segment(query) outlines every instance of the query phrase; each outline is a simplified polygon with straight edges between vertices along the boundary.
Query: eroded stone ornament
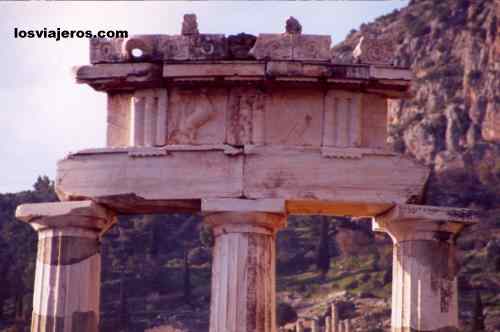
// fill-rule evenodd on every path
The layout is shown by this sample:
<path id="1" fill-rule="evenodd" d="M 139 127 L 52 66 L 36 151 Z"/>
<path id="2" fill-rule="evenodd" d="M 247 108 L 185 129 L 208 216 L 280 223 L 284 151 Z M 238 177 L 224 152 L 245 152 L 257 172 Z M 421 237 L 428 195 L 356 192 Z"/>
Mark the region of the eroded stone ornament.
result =
<path id="1" fill-rule="evenodd" d="M 181 34 L 189 36 L 190 35 L 194 35 L 199 34 L 198 27 L 197 18 L 195 14 L 185 14 L 183 20 Z"/>
<path id="2" fill-rule="evenodd" d="M 286 33 L 293 34 L 301 34 L 302 32 L 302 26 L 299 21 L 295 18 L 293 17 L 289 17 L 286 22 Z"/>
<path id="3" fill-rule="evenodd" d="M 392 65 L 394 61 L 394 57 L 395 49 L 392 40 L 386 39 L 380 39 L 366 36 L 362 36 L 358 44 L 353 52 L 353 56 L 357 61 L 358 63 L 371 64 L 388 65 Z"/>

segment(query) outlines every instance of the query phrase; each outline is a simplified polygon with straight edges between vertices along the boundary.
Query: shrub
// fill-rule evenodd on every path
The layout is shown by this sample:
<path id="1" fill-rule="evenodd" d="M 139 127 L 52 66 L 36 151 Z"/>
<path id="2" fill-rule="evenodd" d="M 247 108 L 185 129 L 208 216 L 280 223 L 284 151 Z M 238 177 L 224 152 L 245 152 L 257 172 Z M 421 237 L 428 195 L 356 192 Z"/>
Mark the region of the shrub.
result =
<path id="1" fill-rule="evenodd" d="M 296 312 L 292 306 L 286 303 L 279 303 L 276 308 L 277 312 L 278 313 L 276 313 L 278 326 L 282 326 L 288 323 L 291 323 L 297 320 L 298 316 Z"/>

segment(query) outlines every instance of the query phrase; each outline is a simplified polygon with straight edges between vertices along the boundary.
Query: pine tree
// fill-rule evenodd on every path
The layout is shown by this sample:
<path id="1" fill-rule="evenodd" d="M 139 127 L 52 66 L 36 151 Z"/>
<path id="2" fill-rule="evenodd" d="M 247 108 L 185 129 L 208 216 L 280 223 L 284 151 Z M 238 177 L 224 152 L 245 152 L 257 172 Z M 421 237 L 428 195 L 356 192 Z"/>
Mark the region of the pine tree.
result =
<path id="1" fill-rule="evenodd" d="M 322 278 L 326 278 L 325 277 L 330 267 L 330 259 L 329 236 L 329 221 L 327 217 L 323 217 L 321 221 L 321 230 L 319 243 L 317 253 L 317 259 L 316 264 L 318 269 L 321 273 Z"/>
<path id="2" fill-rule="evenodd" d="M 475 295 L 475 300 L 473 312 L 473 318 L 472 331 L 476 332 L 479 331 L 484 331 L 485 329 L 484 321 L 485 319 L 483 312 L 483 306 L 480 294 L 478 290 L 476 290 Z"/>

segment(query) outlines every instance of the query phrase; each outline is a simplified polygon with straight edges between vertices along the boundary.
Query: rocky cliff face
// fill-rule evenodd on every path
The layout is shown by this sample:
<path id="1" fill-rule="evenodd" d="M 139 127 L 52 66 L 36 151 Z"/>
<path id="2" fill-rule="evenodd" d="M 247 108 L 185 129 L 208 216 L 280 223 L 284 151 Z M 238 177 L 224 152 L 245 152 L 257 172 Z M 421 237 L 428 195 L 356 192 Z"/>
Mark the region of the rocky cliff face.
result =
<path id="1" fill-rule="evenodd" d="M 393 101 L 390 106 L 389 121 L 390 142 L 396 150 L 410 154 L 434 169 L 426 196 L 426 204 L 456 206 L 479 206 L 490 208 L 500 205 L 500 70 L 500 1 L 450 0 L 446 1 L 414 0 L 405 8 L 379 18 L 375 22 L 362 25 L 358 31 L 353 30 L 345 40 L 333 49 L 338 63 L 354 62 L 351 53 L 363 35 L 392 40 L 396 47 L 395 65 L 410 66 L 416 76 L 412 99 Z"/>

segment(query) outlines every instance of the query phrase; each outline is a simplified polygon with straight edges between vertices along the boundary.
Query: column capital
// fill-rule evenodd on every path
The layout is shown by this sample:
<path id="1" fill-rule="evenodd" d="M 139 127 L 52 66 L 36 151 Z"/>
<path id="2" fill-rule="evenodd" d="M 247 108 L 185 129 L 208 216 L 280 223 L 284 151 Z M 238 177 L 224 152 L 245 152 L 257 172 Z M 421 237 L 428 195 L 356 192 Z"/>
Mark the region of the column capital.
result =
<path id="1" fill-rule="evenodd" d="M 258 212 L 216 212 L 212 213 L 205 213 L 204 218 L 204 222 L 208 225 L 212 227 L 215 236 L 228 233 L 255 233 L 267 235 L 273 235 L 280 229 L 286 226 L 287 220 L 285 214 Z"/>
<path id="2" fill-rule="evenodd" d="M 59 202 L 43 203 L 23 204 L 17 207 L 16 212 L 16 218 L 29 224 L 38 232 L 46 230 L 63 229 L 88 229 L 102 234 L 116 223 L 116 214 L 103 206 L 90 201 L 71 201 L 69 202 Z"/>
<path id="3" fill-rule="evenodd" d="M 394 243 L 416 240 L 425 240 L 448 241 L 457 235 L 466 227 L 479 222 L 481 216 L 481 212 L 469 209 L 417 205 L 403 204 L 398 204 L 390 210 L 373 218 L 372 227 L 374 231 L 389 233 Z"/>

